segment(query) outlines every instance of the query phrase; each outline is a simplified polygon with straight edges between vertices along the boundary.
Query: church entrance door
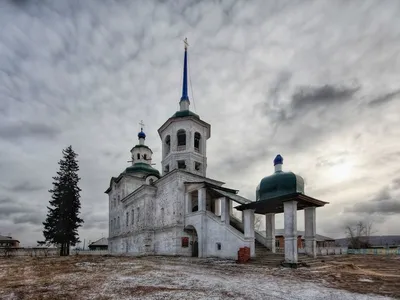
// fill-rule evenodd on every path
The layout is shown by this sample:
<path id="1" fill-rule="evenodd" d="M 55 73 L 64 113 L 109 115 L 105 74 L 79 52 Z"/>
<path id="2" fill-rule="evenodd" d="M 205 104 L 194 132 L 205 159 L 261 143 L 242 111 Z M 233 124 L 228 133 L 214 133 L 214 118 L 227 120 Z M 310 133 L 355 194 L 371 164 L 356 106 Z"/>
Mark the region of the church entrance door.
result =
<path id="1" fill-rule="evenodd" d="M 196 239 L 194 242 L 193 240 L 192 251 L 192 257 L 198 257 L 198 242 Z"/>
<path id="2" fill-rule="evenodd" d="M 198 257 L 199 255 L 199 250 L 198 237 L 197 232 L 194 226 L 190 225 L 187 225 L 184 230 L 190 237 L 191 256 L 194 257 Z"/>

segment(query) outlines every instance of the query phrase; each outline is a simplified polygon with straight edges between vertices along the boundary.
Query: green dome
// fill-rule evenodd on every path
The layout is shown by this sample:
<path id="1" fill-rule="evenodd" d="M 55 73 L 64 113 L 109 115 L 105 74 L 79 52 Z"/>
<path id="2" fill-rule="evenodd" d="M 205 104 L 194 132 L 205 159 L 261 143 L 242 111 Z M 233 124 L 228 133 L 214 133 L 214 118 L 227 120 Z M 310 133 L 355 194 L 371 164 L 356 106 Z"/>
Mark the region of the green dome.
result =
<path id="1" fill-rule="evenodd" d="M 265 177 L 262 179 L 256 190 L 256 201 L 264 200 L 284 195 L 295 193 L 300 193 L 304 194 L 304 182 L 303 178 L 291 172 L 287 172 L 277 171 L 273 175 Z"/>
<path id="2" fill-rule="evenodd" d="M 144 163 L 135 163 L 135 164 L 131 166 L 126 168 L 124 172 L 125 173 L 131 174 L 132 173 L 146 173 L 146 175 L 154 175 L 158 177 L 160 177 L 160 175 L 159 171 L 155 169 L 148 164 Z"/>

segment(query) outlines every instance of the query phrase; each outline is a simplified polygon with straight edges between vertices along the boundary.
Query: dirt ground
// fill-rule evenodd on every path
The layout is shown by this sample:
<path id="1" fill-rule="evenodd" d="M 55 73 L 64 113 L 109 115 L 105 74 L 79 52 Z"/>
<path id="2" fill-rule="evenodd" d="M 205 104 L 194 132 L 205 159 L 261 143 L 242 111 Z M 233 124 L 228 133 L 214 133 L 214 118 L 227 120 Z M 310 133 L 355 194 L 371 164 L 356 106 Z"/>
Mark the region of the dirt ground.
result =
<path id="1" fill-rule="evenodd" d="M 147 257 L 71 256 L 65 258 L 61 257 L 17 258 L 0 258 L 0 299 L 36 299 L 96 299 L 100 300 L 113 299 L 295 299 L 379 299 L 400 298 L 400 257 L 372 256 L 350 256 L 337 259 L 317 268 L 301 268 L 297 269 L 273 268 L 250 264 L 237 264 L 233 261 L 210 259 L 197 259 L 177 257 Z"/>

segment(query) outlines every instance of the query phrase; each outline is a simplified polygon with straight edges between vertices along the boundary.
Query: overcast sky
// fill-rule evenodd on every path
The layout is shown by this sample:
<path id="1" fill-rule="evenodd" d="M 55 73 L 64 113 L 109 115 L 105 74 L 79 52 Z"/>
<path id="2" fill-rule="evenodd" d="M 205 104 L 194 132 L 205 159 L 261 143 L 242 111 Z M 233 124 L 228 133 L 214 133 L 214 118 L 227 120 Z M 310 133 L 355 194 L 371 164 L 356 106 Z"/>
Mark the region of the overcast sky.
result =
<path id="1" fill-rule="evenodd" d="M 131 147 L 136 144 L 140 119 L 145 121 L 146 143 L 153 149 L 155 166 L 160 170 L 161 144 L 156 130 L 179 108 L 183 57 L 183 38 L 188 37 L 191 81 L 191 109 L 212 126 L 212 136 L 208 141 L 208 177 L 226 182 L 227 187 L 239 189 L 241 195 L 254 200 L 256 187 L 261 179 L 273 172 L 273 159 L 279 152 L 284 158 L 284 169 L 298 173 L 306 179 L 306 194 L 331 203 L 317 211 L 317 233 L 336 237 L 344 237 L 344 225 L 351 221 L 366 220 L 374 221 L 376 234 L 399 234 L 400 208 L 400 1 L 293 1 L 82 1 L 64 0 L 54 1 L 10 0 L 0 2 L 0 232 L 4 235 L 10 233 L 25 246 L 43 239 L 42 233 L 53 177 L 56 173 L 62 149 L 71 144 L 79 155 L 82 213 L 85 223 L 80 232 L 81 239 L 94 240 L 108 235 L 108 198 L 105 193 L 111 176 L 118 176 L 128 165 Z M 299 212 L 298 228 L 303 229 L 303 213 Z M 276 227 L 282 228 L 282 217 L 278 217 Z"/>

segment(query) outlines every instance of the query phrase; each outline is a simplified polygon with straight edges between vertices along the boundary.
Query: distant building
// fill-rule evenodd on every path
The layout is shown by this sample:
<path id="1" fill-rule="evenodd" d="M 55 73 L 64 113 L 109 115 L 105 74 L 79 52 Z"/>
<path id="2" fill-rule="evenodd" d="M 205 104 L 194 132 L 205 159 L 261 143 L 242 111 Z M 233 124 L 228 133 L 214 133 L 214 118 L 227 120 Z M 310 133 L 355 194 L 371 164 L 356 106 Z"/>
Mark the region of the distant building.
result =
<path id="1" fill-rule="evenodd" d="M 335 239 L 317 234 L 316 235 L 316 247 L 334 247 L 335 245 Z M 275 244 L 276 248 L 284 249 L 284 229 L 276 229 L 275 232 Z M 305 248 L 304 241 L 305 241 L 305 237 L 304 236 L 305 232 L 303 231 L 297 231 L 297 244 L 299 249 Z M 264 231 L 260 231 L 261 235 L 266 236 L 266 232 Z"/>
<path id="2" fill-rule="evenodd" d="M 400 248 L 400 235 L 390 235 L 386 236 L 377 236 L 363 237 L 363 240 L 368 240 L 369 245 L 370 243 L 370 248 Z M 339 238 L 341 239 L 336 239 L 335 243 L 341 246 L 349 246 L 349 241 L 351 241 L 347 238 Z"/>
<path id="3" fill-rule="evenodd" d="M 92 243 L 88 246 L 90 250 L 108 250 L 108 239 L 106 238 L 102 238 Z"/>
<path id="4" fill-rule="evenodd" d="M 15 248 L 19 247 L 20 242 L 18 240 L 14 239 L 10 236 L 4 236 L 0 235 L 0 248 L 6 247 L 10 247 Z"/>
<path id="5" fill-rule="evenodd" d="M 334 247 L 335 245 L 335 239 L 317 234 L 315 234 L 316 242 L 316 247 Z M 284 248 L 284 229 L 277 229 L 275 232 L 276 243 L 276 247 L 279 248 Z M 297 231 L 297 244 L 299 249 L 305 248 L 304 242 L 305 240 L 305 232 L 303 231 Z"/>

